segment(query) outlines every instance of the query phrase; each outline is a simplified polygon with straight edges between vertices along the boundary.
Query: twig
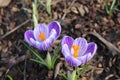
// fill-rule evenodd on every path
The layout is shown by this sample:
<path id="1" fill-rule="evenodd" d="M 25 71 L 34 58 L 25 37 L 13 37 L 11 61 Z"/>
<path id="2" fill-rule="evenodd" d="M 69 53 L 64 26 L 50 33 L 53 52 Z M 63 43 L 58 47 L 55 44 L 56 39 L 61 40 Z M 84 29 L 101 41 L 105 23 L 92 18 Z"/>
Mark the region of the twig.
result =
<path id="1" fill-rule="evenodd" d="M 26 66 L 27 62 L 25 59 L 24 66 L 24 73 L 23 71 L 24 75 L 24 80 L 26 80 L 26 68 L 27 64 Z"/>
<path id="2" fill-rule="evenodd" d="M 59 20 L 60 24 L 64 19 L 67 14 L 67 12 L 65 12 L 62 17 L 60 21 Z M 73 0 L 69 7 L 68 6 L 68 10 L 72 7 L 76 0 Z"/>
<path id="3" fill-rule="evenodd" d="M 90 32 L 91 33 L 87 33 L 87 35 L 92 35 L 96 37 L 107 46 L 110 51 L 112 51 L 112 55 L 114 56 L 115 54 L 116 56 L 118 51 L 119 54 L 118 55 L 120 55 L 120 50 L 115 46 L 113 44 L 106 40 L 100 35 L 98 33 Z"/>
<path id="4" fill-rule="evenodd" d="M 16 27 L 10 31 L 8 32 L 0 38 L 0 40 L 1 40 L 9 35 L 24 25 L 26 24 L 31 20 L 26 20 L 26 21 Z"/>
<path id="5" fill-rule="evenodd" d="M 8 65 L 9 66 L 8 69 L 7 69 L 5 74 L 7 74 L 12 67 L 17 64 L 29 58 L 30 58 L 30 54 L 28 53 L 16 59 L 16 57 L 8 60 L 3 61 L 3 63 Z"/>

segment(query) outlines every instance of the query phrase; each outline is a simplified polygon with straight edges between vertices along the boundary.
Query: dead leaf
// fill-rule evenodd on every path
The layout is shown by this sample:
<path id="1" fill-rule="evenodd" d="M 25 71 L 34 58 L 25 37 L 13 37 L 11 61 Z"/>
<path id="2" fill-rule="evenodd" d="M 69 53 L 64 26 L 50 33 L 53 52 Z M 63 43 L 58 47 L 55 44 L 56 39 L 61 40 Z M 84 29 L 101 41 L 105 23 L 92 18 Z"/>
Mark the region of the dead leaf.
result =
<path id="1" fill-rule="evenodd" d="M 89 13 L 89 11 L 88 7 L 84 6 L 85 12 L 88 13 Z"/>
<path id="2" fill-rule="evenodd" d="M 71 7 L 71 11 L 76 14 L 78 14 L 79 13 L 76 7 L 72 6 L 74 7 Z"/>
<path id="3" fill-rule="evenodd" d="M 84 16 L 85 14 L 85 10 L 83 9 L 83 5 L 80 5 L 80 7 L 78 7 L 78 9 L 80 13 L 81 16 Z"/>
<path id="4" fill-rule="evenodd" d="M 0 7 L 4 7 L 8 6 L 8 4 L 12 1 L 10 0 L 0 0 Z"/>
<path id="5" fill-rule="evenodd" d="M 80 24 L 76 24 L 75 27 L 75 29 L 79 29 L 82 25 Z"/>

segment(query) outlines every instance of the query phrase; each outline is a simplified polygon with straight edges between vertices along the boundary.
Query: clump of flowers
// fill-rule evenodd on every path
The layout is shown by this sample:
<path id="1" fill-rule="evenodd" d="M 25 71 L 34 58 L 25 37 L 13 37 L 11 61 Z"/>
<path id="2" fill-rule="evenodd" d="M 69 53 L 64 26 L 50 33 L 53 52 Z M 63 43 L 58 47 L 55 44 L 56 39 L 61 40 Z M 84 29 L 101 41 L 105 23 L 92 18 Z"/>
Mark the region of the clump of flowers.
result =
<path id="1" fill-rule="evenodd" d="M 94 55 L 96 53 L 97 47 L 96 43 L 93 42 L 87 43 L 86 39 L 80 37 L 75 39 L 75 41 L 72 37 L 66 36 L 64 36 L 62 40 L 62 44 L 61 42 L 62 48 L 62 54 L 64 55 L 66 62 L 70 65 L 75 67 L 76 66 L 80 66 L 78 65 L 84 64 L 90 60 Z"/>
<path id="2" fill-rule="evenodd" d="M 52 23 L 51 21 L 48 25 L 42 24 L 42 23 L 37 25 L 34 29 L 35 30 L 27 30 L 24 34 L 24 38 L 25 40 L 28 44 L 37 48 L 40 50 L 47 50 L 59 36 L 61 32 L 61 27 L 59 23 L 60 22 L 54 21 Z"/>
<path id="3" fill-rule="evenodd" d="M 93 42 L 88 43 L 85 38 L 81 38 L 81 37 L 74 39 L 72 37 L 68 36 L 65 36 L 62 38 L 61 45 L 58 46 L 55 50 L 53 56 L 51 56 L 49 52 L 47 53 L 46 60 L 43 59 L 38 53 L 33 50 L 28 46 L 25 43 L 25 45 L 36 57 L 36 59 L 31 59 L 32 61 L 42 64 L 48 68 L 49 70 L 54 69 L 55 61 L 56 63 L 57 57 L 61 46 L 62 48 L 62 53 L 65 58 L 66 62 L 71 66 L 75 67 L 75 69 L 71 74 L 71 75 L 67 77 L 63 74 L 66 79 L 67 80 L 77 80 L 81 74 L 83 72 L 86 70 L 86 67 L 83 67 L 83 71 L 80 72 L 78 71 L 79 65 L 87 63 L 95 54 L 97 49 L 97 44 Z M 47 25 L 41 23 L 37 25 L 34 29 L 35 30 L 27 30 L 24 34 L 24 38 L 25 40 L 28 44 L 37 48 L 40 50 L 48 50 L 48 49 L 53 43 L 60 35 L 61 31 L 61 27 L 59 23 L 60 22 L 54 21 L 51 22 Z"/>

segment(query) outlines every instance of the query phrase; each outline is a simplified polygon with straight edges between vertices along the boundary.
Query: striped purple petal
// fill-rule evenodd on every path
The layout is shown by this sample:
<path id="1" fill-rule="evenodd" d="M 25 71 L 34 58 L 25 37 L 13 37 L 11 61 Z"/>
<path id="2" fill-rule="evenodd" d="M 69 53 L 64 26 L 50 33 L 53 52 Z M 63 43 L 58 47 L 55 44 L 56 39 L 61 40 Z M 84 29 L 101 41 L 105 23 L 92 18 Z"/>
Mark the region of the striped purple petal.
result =
<path id="1" fill-rule="evenodd" d="M 92 55 L 91 54 L 91 53 L 86 54 L 88 55 L 79 56 L 77 59 L 83 63 L 81 64 L 84 64 L 90 60 Z"/>
<path id="2" fill-rule="evenodd" d="M 62 45 L 62 53 L 66 59 L 67 56 L 71 56 L 70 53 L 71 53 L 69 48 L 67 44 L 63 44 L 65 45 Z"/>
<path id="3" fill-rule="evenodd" d="M 74 67 L 81 65 L 83 63 L 81 61 L 77 59 L 72 56 L 67 56 L 65 59 L 67 63 L 71 66 L 75 66 Z"/>
<path id="4" fill-rule="evenodd" d="M 31 42 L 30 38 L 31 39 L 35 40 L 34 39 L 33 31 L 31 30 L 27 30 L 24 34 L 24 38 L 27 43 L 29 43 L 31 46 L 35 45 Z"/>
<path id="5" fill-rule="evenodd" d="M 82 55 L 86 55 L 90 53 L 91 53 L 91 57 L 89 57 L 89 61 L 95 54 L 97 49 L 97 47 L 96 43 L 92 42 L 88 43 L 88 46 L 86 52 Z"/>
<path id="6" fill-rule="evenodd" d="M 61 32 L 61 27 L 59 23 L 60 22 L 54 21 L 48 24 L 49 30 L 50 33 L 52 30 L 53 29 L 57 32 L 55 36 L 55 38 L 58 38 Z"/>
<path id="7" fill-rule="evenodd" d="M 62 45 L 67 44 L 69 48 L 69 50 L 70 50 L 74 40 L 73 38 L 68 36 L 64 36 L 62 39 Z"/>

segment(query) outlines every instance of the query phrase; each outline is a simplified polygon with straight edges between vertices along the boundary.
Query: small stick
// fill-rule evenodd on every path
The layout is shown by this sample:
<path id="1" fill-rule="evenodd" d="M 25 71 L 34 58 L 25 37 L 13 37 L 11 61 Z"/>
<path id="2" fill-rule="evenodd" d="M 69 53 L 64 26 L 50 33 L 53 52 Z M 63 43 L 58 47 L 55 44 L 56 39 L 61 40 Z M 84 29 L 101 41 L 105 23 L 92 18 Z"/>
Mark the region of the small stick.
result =
<path id="1" fill-rule="evenodd" d="M 26 21 L 16 27 L 10 31 L 8 32 L 0 38 L 0 40 L 1 40 L 9 35 L 24 25 L 26 24 L 31 20 L 26 20 Z"/>
<path id="2" fill-rule="evenodd" d="M 17 64 L 21 62 L 26 60 L 26 59 L 30 58 L 30 54 L 28 53 L 18 58 L 15 57 L 15 58 L 10 59 L 6 61 L 3 61 L 3 63 L 7 63 L 8 67 L 9 66 L 5 73 L 6 75 L 12 67 Z"/>
<path id="3" fill-rule="evenodd" d="M 108 41 L 103 38 L 102 36 L 97 33 L 92 32 L 88 32 L 90 33 L 87 33 L 87 35 L 92 35 L 96 37 L 106 45 L 111 52 L 112 50 L 112 54 L 113 56 L 117 54 L 116 52 L 118 52 L 119 54 L 117 55 L 120 55 L 120 51 L 118 48 Z"/>
<path id="4" fill-rule="evenodd" d="M 26 70 L 27 64 L 27 60 L 25 60 L 24 65 L 24 73 L 23 71 L 24 75 L 24 80 L 26 80 Z"/>

